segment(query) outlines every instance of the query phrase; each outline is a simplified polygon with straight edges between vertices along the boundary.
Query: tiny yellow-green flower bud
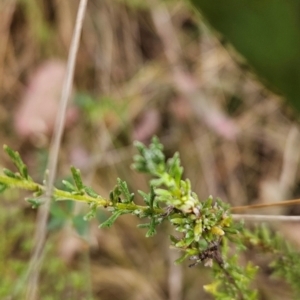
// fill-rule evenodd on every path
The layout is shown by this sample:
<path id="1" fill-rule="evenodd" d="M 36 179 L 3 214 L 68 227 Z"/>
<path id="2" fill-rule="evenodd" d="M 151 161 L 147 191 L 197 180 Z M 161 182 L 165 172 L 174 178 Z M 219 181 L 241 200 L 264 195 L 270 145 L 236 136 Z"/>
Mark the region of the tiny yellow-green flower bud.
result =
<path id="1" fill-rule="evenodd" d="M 213 226 L 211 229 L 211 233 L 215 234 L 213 235 L 223 236 L 225 233 L 221 228 L 217 226 Z"/>
<path id="2" fill-rule="evenodd" d="M 200 222 L 196 224 L 194 228 L 194 232 L 195 240 L 198 241 L 199 241 L 200 237 L 202 233 L 202 228 L 203 230 L 202 226 L 202 222 L 200 220 Z"/>
<path id="3" fill-rule="evenodd" d="M 225 216 L 221 222 L 220 223 L 221 226 L 228 227 L 230 226 L 232 222 L 232 218 L 229 216 Z"/>
<path id="4" fill-rule="evenodd" d="M 192 211 L 192 207 L 189 205 L 185 204 L 181 204 L 181 205 L 177 207 L 178 209 L 185 213 L 188 213 Z"/>
<path id="5" fill-rule="evenodd" d="M 181 248 L 186 246 L 186 241 L 184 240 L 182 240 L 178 242 L 174 245 L 176 246 L 174 247 Z"/>
<path id="6" fill-rule="evenodd" d="M 212 295 L 217 295 L 218 293 L 217 288 L 218 290 L 218 286 L 221 284 L 219 283 L 221 282 L 217 281 L 210 284 L 206 285 L 203 286 L 204 290 Z"/>
<path id="7" fill-rule="evenodd" d="M 184 219 L 182 218 L 174 218 L 170 220 L 173 224 L 183 224 L 184 223 Z"/>

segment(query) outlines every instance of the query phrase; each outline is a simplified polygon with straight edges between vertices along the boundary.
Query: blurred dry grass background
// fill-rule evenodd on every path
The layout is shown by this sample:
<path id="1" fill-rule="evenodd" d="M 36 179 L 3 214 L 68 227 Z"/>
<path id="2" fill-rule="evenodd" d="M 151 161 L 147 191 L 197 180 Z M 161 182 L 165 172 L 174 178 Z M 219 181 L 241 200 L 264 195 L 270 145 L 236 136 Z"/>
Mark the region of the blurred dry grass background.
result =
<path id="1" fill-rule="evenodd" d="M 203 199 L 212 194 L 234 205 L 280 201 L 300 197 L 299 154 L 299 127 L 293 112 L 276 96 L 264 88 L 247 69 L 232 49 L 225 49 L 211 31 L 184 1 L 89 0 L 77 62 L 73 98 L 69 110 L 61 152 L 57 184 L 69 176 L 69 166 L 74 165 L 82 169 L 85 181 L 102 195 L 107 196 L 119 177 L 127 181 L 132 191 L 147 190 L 147 178 L 132 171 L 130 166 L 134 152 L 132 142 L 137 139 L 147 143 L 153 135 L 158 135 L 166 147 L 167 156 L 179 150 L 186 175 L 190 179 L 196 193 Z M 96 220 L 88 228 L 79 221 L 79 236 L 74 228 L 74 216 L 82 217 L 86 207 L 75 206 L 68 210 L 68 219 L 62 224 L 60 217 L 65 206 L 61 208 L 53 207 L 41 284 L 41 299 L 171 299 L 211 299 L 202 291 L 202 285 L 210 280 L 205 269 L 201 267 L 192 269 L 172 265 L 178 254 L 168 248 L 167 225 L 153 239 L 145 239 L 143 231 L 136 228 L 138 221 L 131 217 L 122 217 L 111 230 L 98 230 Z M 19 151 L 28 165 L 33 178 L 42 182 L 68 50 L 79 1 L 39 0 L 2 0 L 0 4 L 0 141 Z M 22 290 L 22 277 L 26 269 L 32 245 L 35 212 L 24 202 L 25 192 L 11 191 L 1 196 L 0 207 L 0 274 L 0 299 L 7 299 L 18 286 Z M 261 280 L 258 284 L 264 299 L 288 299 L 288 293 L 274 280 Z M 282 225 L 280 229 L 297 242 L 297 226 Z M 299 213 L 299 207 L 272 210 L 266 213 Z M 10 166 L 7 158 L 0 152 L 1 165 Z M 105 212 L 99 212 L 99 220 L 106 218 Z"/>

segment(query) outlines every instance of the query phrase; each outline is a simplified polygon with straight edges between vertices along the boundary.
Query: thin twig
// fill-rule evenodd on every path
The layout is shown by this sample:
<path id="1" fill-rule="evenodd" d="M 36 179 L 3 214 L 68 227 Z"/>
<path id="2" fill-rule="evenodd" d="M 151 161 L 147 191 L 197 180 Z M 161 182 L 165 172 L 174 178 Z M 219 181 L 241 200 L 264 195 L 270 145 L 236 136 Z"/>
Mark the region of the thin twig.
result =
<path id="1" fill-rule="evenodd" d="M 279 202 L 266 203 L 249 205 L 242 206 L 238 206 L 232 207 L 230 209 L 231 212 L 238 211 L 242 211 L 251 209 L 255 209 L 271 207 L 282 206 L 289 206 L 293 205 L 300 204 L 300 199 L 295 199 L 291 200 L 286 200 Z"/>
<path id="2" fill-rule="evenodd" d="M 300 216 L 296 216 L 278 215 L 261 215 L 239 214 L 233 214 L 232 216 L 234 220 L 242 220 L 261 221 L 284 221 L 299 222 L 300 220 Z"/>
<path id="3" fill-rule="evenodd" d="M 68 59 L 66 74 L 59 106 L 52 143 L 51 145 L 48 165 L 49 175 L 46 185 L 45 204 L 39 209 L 37 217 L 37 223 L 35 235 L 35 244 L 33 254 L 32 254 L 28 270 L 28 282 L 26 295 L 26 299 L 31 300 L 36 300 L 38 297 L 38 284 L 40 271 L 43 255 L 47 231 L 47 222 L 49 214 L 49 210 L 54 182 L 56 176 L 58 156 L 62 136 L 64 127 L 67 104 L 71 94 L 73 78 L 74 77 L 75 63 L 78 50 L 83 20 L 87 4 L 87 0 L 81 0 L 79 5 L 75 27 L 70 48 Z"/>

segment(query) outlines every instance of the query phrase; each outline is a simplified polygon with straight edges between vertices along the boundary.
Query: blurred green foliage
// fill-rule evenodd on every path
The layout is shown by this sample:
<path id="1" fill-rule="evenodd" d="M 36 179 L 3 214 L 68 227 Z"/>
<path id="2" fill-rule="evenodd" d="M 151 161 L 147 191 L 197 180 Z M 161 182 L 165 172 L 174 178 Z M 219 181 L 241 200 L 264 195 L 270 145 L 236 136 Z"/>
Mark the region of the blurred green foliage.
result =
<path id="1" fill-rule="evenodd" d="M 16 296 L 12 299 L 21 299 L 25 288 L 23 280 L 28 267 L 28 263 L 33 245 L 33 240 L 34 230 L 36 225 L 31 213 L 18 207 L 13 199 L 17 195 L 13 195 L 11 191 L 7 191 L 3 194 L 2 203 L 4 198 L 8 200 L 10 204 L 0 211 L 0 227 L 2 230 L 0 237 L 0 271 L 1 275 L 0 294 L 0 299 L 4 299 L 9 296 Z M 71 268 L 57 255 L 57 236 L 50 235 L 45 251 L 45 263 L 42 268 L 40 286 L 40 294 L 43 299 L 61 299 L 65 297 L 68 299 L 83 299 L 89 292 L 89 287 L 86 280 L 87 274 L 80 265 L 77 269 Z"/>
<path id="2" fill-rule="evenodd" d="M 212 1 L 210 0 L 191 0 L 193 4 L 210 24 L 225 37 L 248 62 L 252 66 L 254 70 L 272 89 L 283 94 L 290 103 L 296 108 L 300 110 L 300 31 L 300 1 L 268 0 L 259 1 L 255 0 L 248 1 L 244 0 Z"/>

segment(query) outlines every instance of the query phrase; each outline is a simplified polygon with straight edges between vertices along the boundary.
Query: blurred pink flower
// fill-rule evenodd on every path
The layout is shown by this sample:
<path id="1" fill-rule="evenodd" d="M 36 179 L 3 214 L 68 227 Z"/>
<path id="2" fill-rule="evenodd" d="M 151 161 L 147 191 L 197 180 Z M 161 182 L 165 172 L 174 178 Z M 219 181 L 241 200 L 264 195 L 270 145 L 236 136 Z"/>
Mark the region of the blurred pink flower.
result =
<path id="1" fill-rule="evenodd" d="M 14 126 L 17 133 L 21 137 L 26 138 L 30 138 L 38 136 L 50 135 L 53 131 L 60 98 L 66 69 L 66 65 L 64 62 L 56 60 L 50 60 L 41 64 L 34 72 L 29 80 L 28 86 L 25 90 L 19 106 L 14 115 Z M 70 106 L 67 111 L 65 126 L 69 126 L 77 120 L 78 116 L 78 111 L 74 106 Z"/>

